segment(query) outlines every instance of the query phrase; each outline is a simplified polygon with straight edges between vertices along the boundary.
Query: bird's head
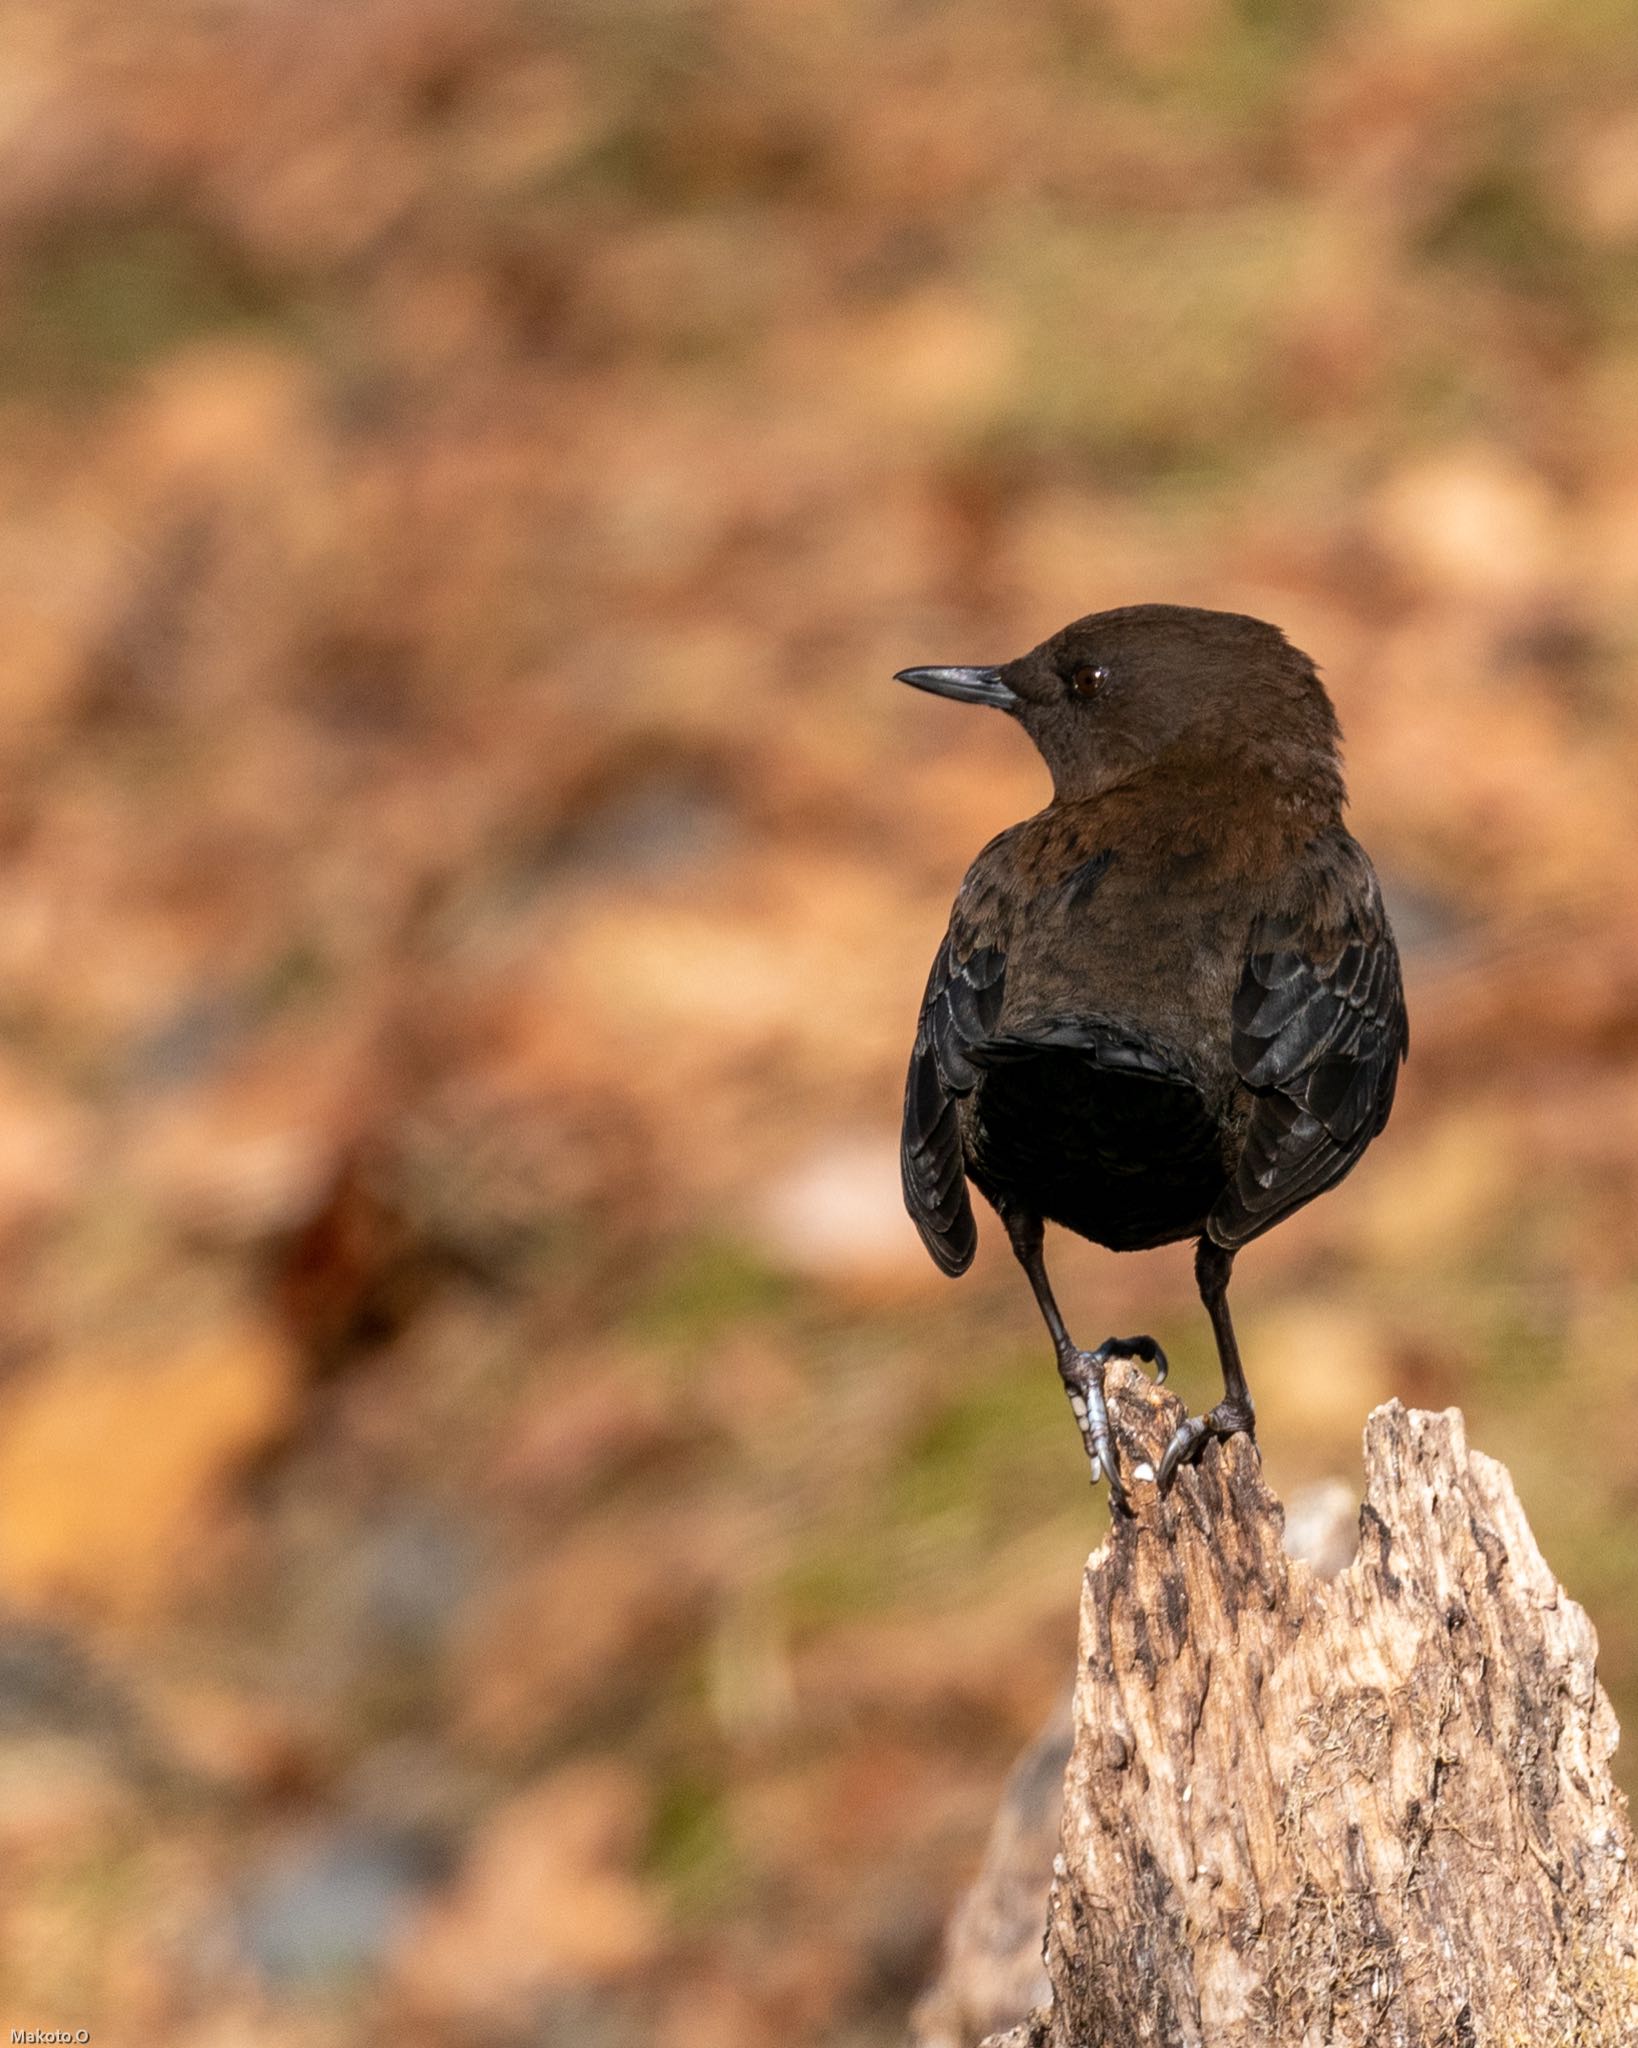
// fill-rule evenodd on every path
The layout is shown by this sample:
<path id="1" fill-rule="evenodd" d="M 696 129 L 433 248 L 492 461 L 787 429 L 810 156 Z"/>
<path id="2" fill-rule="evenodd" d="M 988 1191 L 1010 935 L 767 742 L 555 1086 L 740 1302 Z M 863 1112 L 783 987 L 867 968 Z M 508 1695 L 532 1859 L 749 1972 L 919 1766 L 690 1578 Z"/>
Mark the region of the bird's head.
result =
<path id="1" fill-rule="evenodd" d="M 999 667 L 908 668 L 895 678 L 938 695 L 1004 710 L 1028 731 L 1052 773 L 1057 798 L 1066 802 L 1096 796 L 1162 764 L 1218 776 L 1248 774 L 1258 783 L 1340 806 L 1342 795 L 1336 718 L 1312 662 L 1271 625 L 1242 615 L 1148 603 L 1091 615 L 1066 626 L 1032 651 Z"/>

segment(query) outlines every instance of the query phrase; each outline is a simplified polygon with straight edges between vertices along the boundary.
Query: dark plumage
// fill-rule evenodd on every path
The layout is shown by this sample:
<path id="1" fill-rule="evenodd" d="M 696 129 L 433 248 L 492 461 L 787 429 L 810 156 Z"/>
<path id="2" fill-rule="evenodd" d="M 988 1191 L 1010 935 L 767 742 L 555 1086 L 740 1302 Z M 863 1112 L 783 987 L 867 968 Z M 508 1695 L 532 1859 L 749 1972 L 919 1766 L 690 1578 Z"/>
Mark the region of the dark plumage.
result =
<path id="1" fill-rule="evenodd" d="M 909 1070 L 901 1149 L 906 1202 L 930 1254 L 948 1275 L 965 1271 L 977 1246 L 969 1180 L 1000 1214 L 1041 1305 L 1094 1467 L 1124 1502 L 1101 1389 L 1105 1362 L 1120 1354 L 1166 1362 L 1151 1338 L 1112 1339 L 1088 1354 L 1069 1339 L 1044 1272 L 1042 1223 L 1051 1220 L 1116 1251 L 1197 1238 L 1196 1272 L 1224 1367 L 1224 1402 L 1181 1428 L 1162 1462 L 1161 1483 L 1209 1436 L 1254 1427 L 1225 1294 L 1235 1252 L 1347 1174 L 1386 1122 L 1408 1037 L 1398 956 L 1370 860 L 1345 829 L 1336 719 L 1312 663 L 1269 624 L 1237 615 L 1146 604 L 1086 617 L 1001 669 L 906 669 L 899 679 L 939 694 L 1004 709 L 1029 731 L 1054 776 L 1053 802 L 988 844 L 967 873 L 929 978 Z"/>

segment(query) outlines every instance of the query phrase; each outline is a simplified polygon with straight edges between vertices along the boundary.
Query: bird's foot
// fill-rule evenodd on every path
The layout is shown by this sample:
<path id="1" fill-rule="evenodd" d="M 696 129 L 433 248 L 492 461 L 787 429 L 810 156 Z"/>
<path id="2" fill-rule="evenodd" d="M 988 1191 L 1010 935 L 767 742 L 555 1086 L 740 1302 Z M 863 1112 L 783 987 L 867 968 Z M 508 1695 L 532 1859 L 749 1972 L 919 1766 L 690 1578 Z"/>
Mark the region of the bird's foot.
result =
<path id="1" fill-rule="evenodd" d="M 1093 1352 L 1071 1351 L 1060 1360 L 1060 1370 L 1089 1459 L 1092 1484 L 1107 1477 L 1112 1508 L 1121 1513 L 1132 1511 L 1121 1477 L 1104 1392 L 1104 1374 L 1110 1359 L 1131 1356 L 1156 1365 L 1156 1379 L 1163 1381 L 1168 1368 L 1164 1353 L 1151 1337 L 1141 1336 L 1127 1339 L 1109 1338 Z M 1137 1467 L 1133 1476 L 1152 1477 L 1146 1467 Z"/>
<path id="2" fill-rule="evenodd" d="M 1163 1454 L 1157 1476 L 1158 1489 L 1165 1493 L 1180 1465 L 1197 1457 L 1205 1444 L 1211 1438 L 1224 1439 L 1242 1432 L 1255 1440 L 1255 1415 L 1249 1399 L 1237 1400 L 1225 1398 L 1207 1415 L 1187 1418 L 1177 1429 Z"/>
<path id="3" fill-rule="evenodd" d="M 1147 1335 L 1138 1335 L 1127 1338 L 1108 1337 L 1093 1355 L 1103 1362 L 1118 1358 L 1135 1359 L 1154 1366 L 1154 1383 L 1160 1385 L 1165 1384 L 1169 1373 L 1169 1363 L 1166 1353 L 1156 1340 Z"/>

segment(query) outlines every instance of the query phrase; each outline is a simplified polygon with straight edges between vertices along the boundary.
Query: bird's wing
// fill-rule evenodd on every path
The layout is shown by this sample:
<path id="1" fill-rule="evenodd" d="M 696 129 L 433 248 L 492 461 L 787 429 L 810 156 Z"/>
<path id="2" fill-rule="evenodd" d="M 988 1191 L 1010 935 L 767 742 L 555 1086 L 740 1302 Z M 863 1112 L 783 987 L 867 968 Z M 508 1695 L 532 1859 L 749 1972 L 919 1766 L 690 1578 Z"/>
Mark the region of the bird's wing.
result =
<path id="1" fill-rule="evenodd" d="M 1106 1071 L 1195 1087 L 1186 1062 L 1153 1037 L 1109 1017 L 1091 1012 L 1042 1016 L 1014 1031 L 995 1034 L 968 1052 L 970 1063 L 987 1071 L 1014 1061 L 1060 1051 L 1078 1054 L 1093 1066 Z"/>
<path id="2" fill-rule="evenodd" d="M 943 1271 L 952 1276 L 965 1272 L 974 1255 L 978 1235 L 966 1184 L 958 1102 L 976 1086 L 979 1076 L 972 1055 L 990 1036 L 1001 1014 L 1006 958 L 998 946 L 964 944 L 964 935 L 952 928 L 935 959 L 924 996 L 907 1081 L 901 1139 L 901 1168 L 906 1205 L 930 1254 Z"/>
<path id="3" fill-rule="evenodd" d="M 1235 1250 L 1344 1177 L 1386 1123 L 1409 1039 L 1400 964 L 1375 875 L 1352 839 L 1332 846 L 1302 912 L 1265 916 L 1255 925 L 1232 1009 L 1231 1049 L 1235 1069 L 1254 1099 L 1249 1129 L 1233 1181 L 1212 1209 L 1207 1234 L 1223 1247 Z"/>

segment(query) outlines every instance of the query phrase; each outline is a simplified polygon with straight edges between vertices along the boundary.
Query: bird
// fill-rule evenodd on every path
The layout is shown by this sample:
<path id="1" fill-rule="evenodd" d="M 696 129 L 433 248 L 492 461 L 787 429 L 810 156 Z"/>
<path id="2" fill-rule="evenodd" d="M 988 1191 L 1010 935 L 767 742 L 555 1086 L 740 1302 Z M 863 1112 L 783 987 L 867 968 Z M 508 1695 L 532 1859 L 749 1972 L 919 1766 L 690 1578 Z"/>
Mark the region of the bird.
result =
<path id="1" fill-rule="evenodd" d="M 904 1201 L 931 1259 L 952 1278 L 967 1271 L 977 1245 L 972 1186 L 999 1216 L 1046 1325 L 1096 1483 L 1106 1477 L 1114 1510 L 1131 1512 L 1103 1390 L 1110 1360 L 1138 1359 L 1166 1378 L 1166 1354 L 1151 1336 L 1109 1337 L 1089 1352 L 1071 1338 L 1045 1269 L 1046 1222 L 1119 1253 L 1195 1239 L 1195 1281 L 1216 1342 L 1224 1398 L 1176 1427 L 1153 1474 L 1162 1493 L 1211 1440 L 1255 1431 L 1255 1412 L 1227 1301 L 1231 1271 L 1239 1251 L 1346 1176 L 1387 1122 L 1409 1037 L 1400 960 L 1375 869 L 1345 825 L 1339 724 L 1315 664 L 1274 625 L 1242 614 L 1147 602 L 1091 614 L 1002 666 L 906 667 L 894 680 L 960 703 L 992 707 L 1022 726 L 1049 768 L 1054 793 L 1044 810 L 992 838 L 966 872 L 927 980 L 909 1064 L 900 1141 Z"/>

